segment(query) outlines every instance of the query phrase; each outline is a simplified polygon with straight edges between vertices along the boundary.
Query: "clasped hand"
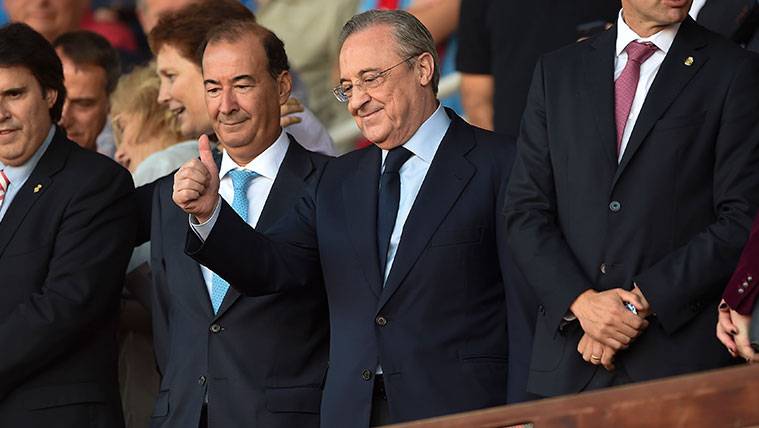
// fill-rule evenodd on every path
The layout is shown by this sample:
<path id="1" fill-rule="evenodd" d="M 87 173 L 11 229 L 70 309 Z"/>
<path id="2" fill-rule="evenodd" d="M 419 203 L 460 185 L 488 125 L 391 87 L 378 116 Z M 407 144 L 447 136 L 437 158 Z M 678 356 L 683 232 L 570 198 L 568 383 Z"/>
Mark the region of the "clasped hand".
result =
<path id="1" fill-rule="evenodd" d="M 585 361 L 595 365 L 602 365 L 608 370 L 614 369 L 613 359 L 617 352 L 627 348 L 635 338 L 639 336 L 649 325 L 645 318 L 650 312 L 650 306 L 637 285 L 633 291 L 627 291 L 619 288 L 600 292 L 589 290 L 580 295 L 572 305 L 570 309 L 577 318 L 584 332 L 577 349 Z M 624 302 L 630 302 L 637 309 L 637 316 L 625 307 Z"/>

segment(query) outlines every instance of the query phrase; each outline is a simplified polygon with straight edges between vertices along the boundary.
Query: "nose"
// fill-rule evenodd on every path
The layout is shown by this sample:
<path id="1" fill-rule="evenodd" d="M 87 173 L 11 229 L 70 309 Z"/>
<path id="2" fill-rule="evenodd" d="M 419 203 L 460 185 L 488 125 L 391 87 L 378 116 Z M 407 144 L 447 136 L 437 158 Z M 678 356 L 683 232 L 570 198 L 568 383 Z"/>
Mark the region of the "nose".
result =
<path id="1" fill-rule="evenodd" d="M 354 85 L 351 92 L 351 96 L 348 101 L 348 110 L 352 115 L 356 115 L 359 109 L 368 102 L 371 98 L 366 90 L 358 85 Z"/>
<path id="2" fill-rule="evenodd" d="M 61 117 L 58 124 L 65 129 L 69 127 L 72 123 L 70 102 L 65 100 L 63 107 Z"/>
<path id="3" fill-rule="evenodd" d="M 239 108 L 238 104 L 236 100 L 236 96 L 233 89 L 229 88 L 222 91 L 219 112 L 226 115 L 235 112 Z"/>
<path id="4" fill-rule="evenodd" d="M 171 98 L 169 94 L 169 85 L 161 81 L 159 88 L 157 99 L 158 104 L 163 104 L 168 103 Z"/>

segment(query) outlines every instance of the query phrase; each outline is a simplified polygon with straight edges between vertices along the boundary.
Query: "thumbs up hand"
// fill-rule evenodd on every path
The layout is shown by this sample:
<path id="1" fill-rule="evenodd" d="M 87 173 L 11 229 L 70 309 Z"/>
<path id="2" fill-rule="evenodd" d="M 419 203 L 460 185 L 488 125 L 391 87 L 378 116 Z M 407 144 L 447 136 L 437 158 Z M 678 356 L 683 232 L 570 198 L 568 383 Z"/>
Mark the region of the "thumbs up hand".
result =
<path id="1" fill-rule="evenodd" d="M 199 138 L 198 146 L 201 160 L 193 159 L 187 162 L 175 173 L 172 199 L 183 211 L 196 217 L 200 223 L 206 222 L 212 214 L 218 202 L 219 194 L 219 185 L 218 168 L 212 156 L 209 139 L 205 134 Z"/>

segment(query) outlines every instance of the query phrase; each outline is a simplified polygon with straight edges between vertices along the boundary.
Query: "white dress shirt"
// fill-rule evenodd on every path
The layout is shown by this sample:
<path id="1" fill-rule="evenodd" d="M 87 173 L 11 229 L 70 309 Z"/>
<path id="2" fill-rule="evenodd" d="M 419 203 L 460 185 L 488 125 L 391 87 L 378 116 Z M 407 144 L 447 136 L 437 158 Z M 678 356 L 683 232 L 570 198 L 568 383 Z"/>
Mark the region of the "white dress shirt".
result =
<path id="1" fill-rule="evenodd" d="M 648 37 L 642 38 L 636 33 L 623 21 L 623 10 L 619 13 L 617 25 L 618 30 L 616 43 L 614 77 L 615 81 L 619 78 L 627 62 L 627 54 L 623 51 L 631 41 L 652 42 L 658 49 L 652 56 L 641 65 L 640 76 L 634 98 L 623 134 L 617 161 L 621 160 L 648 92 L 664 59 L 672 44 L 679 28 L 681 23 L 674 24 Z"/>
<path id="2" fill-rule="evenodd" d="M 39 161 L 51 143 L 55 132 L 55 126 L 52 125 L 45 139 L 37 150 L 27 162 L 20 166 L 6 166 L 0 161 L 0 169 L 2 169 L 10 182 L 5 194 L 4 199 L 0 208 L 0 223 L 9 208 L 14 198 L 29 178 L 36 167 Z"/>
<path id="3" fill-rule="evenodd" d="M 402 234 L 404 225 L 438 148 L 451 122 L 441 103 L 436 110 L 420 127 L 416 132 L 403 146 L 413 154 L 402 166 L 399 171 L 400 179 L 400 197 L 399 206 L 395 223 L 390 239 L 386 262 L 384 281 L 386 281 L 392 266 Z M 388 150 L 382 150 L 382 171 L 384 171 L 384 163 Z"/>
<path id="4" fill-rule="evenodd" d="M 241 167 L 234 162 L 225 151 L 222 155 L 222 159 L 219 171 L 220 184 L 219 195 L 231 206 L 233 201 L 234 191 L 232 180 L 226 173 L 234 169 L 247 169 L 260 175 L 252 180 L 248 188 L 247 193 L 249 204 L 247 223 L 253 227 L 256 226 L 282 163 L 289 147 L 289 139 L 283 131 L 274 143 L 245 166 Z M 203 224 L 195 224 L 192 217 L 190 223 L 193 228 L 204 240 L 208 235 L 218 215 L 219 206 L 218 205 L 213 217 Z M 209 269 L 201 265 L 202 274 L 210 297 L 213 286 L 212 282 L 213 272 Z"/>

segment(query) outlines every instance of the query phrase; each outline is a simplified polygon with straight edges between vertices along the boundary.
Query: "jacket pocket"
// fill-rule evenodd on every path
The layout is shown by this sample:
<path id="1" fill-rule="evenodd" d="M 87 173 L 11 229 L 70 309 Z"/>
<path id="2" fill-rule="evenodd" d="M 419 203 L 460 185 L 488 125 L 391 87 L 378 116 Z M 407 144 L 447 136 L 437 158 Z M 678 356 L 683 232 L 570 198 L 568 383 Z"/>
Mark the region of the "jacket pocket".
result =
<path id="1" fill-rule="evenodd" d="M 292 387 L 290 388 L 267 388 L 265 392 L 266 400 L 266 408 L 273 413 L 282 413 L 286 412 L 320 414 L 320 409 L 322 390 L 316 387 Z"/>

